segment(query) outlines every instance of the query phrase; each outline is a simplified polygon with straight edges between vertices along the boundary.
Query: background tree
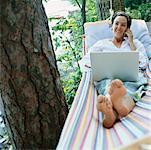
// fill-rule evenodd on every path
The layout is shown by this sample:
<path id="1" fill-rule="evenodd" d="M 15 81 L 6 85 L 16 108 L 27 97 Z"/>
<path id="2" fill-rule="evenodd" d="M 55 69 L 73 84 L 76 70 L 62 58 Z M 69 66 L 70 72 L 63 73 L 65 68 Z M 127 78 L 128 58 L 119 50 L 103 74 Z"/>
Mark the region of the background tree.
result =
<path id="1" fill-rule="evenodd" d="M 114 12 L 119 11 L 125 11 L 125 9 L 124 0 L 112 0 L 112 10 L 113 8 Z"/>
<path id="2" fill-rule="evenodd" d="M 81 17 L 82 21 L 81 19 L 82 23 L 82 33 L 84 33 L 84 24 L 86 21 L 86 9 L 85 11 L 86 7 L 86 0 L 82 0 L 80 1 L 76 0 L 72 1 L 74 0 L 69 0 L 72 2 L 70 3 L 76 4 L 79 8 L 81 13 Z"/>
<path id="3" fill-rule="evenodd" d="M 42 149 L 55 148 L 57 143 L 64 123 L 67 115 L 67 108 L 64 97 L 63 91 L 61 87 L 58 70 L 57 71 L 56 61 L 48 26 L 47 18 L 42 5 L 42 1 L 13 0 L 0 1 L 1 9 L 0 8 L 1 19 L 1 41 L 0 45 L 1 75 L 1 92 L 5 113 L 11 133 L 11 137 L 17 149 Z"/>
<path id="4" fill-rule="evenodd" d="M 134 0 L 136 1 L 132 0 L 124 0 L 125 4 L 125 6 L 131 8 L 129 9 L 134 9 L 139 8 L 137 7 L 143 3 L 147 3 L 151 2 L 150 0 Z"/>
<path id="5" fill-rule="evenodd" d="M 104 20 L 110 16 L 110 11 L 109 13 L 110 8 L 110 4 L 111 4 L 110 0 L 96 0 L 96 7 L 99 20 Z"/>
<path id="6" fill-rule="evenodd" d="M 111 14 L 110 15 L 110 10 L 113 10 L 115 12 L 120 10 L 123 11 L 125 10 L 124 4 L 124 0 L 96 0 L 96 4 L 97 12 L 98 15 L 100 20 L 104 20 L 108 18 Z"/>

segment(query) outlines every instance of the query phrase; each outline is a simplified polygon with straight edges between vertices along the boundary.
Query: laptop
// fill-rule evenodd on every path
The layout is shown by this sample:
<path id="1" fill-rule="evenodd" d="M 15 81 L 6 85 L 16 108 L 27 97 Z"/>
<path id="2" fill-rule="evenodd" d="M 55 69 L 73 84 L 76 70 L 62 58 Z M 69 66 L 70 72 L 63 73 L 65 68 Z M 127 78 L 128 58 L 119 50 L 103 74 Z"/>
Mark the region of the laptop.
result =
<path id="1" fill-rule="evenodd" d="M 100 80 L 108 78 L 113 79 L 120 79 L 123 81 L 137 81 L 138 77 L 139 65 L 139 53 L 135 51 L 131 51 L 129 52 L 91 52 L 90 55 L 91 64 L 93 80 L 96 81 L 100 81 Z"/>

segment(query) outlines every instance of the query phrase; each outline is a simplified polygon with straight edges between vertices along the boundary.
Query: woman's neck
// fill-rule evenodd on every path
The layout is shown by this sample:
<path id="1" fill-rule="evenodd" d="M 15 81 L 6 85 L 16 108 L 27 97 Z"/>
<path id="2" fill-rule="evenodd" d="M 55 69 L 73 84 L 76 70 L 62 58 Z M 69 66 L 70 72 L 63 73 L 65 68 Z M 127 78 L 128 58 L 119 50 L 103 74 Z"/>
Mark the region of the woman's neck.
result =
<path id="1" fill-rule="evenodd" d="M 113 44 L 117 47 L 120 48 L 122 43 L 124 39 L 122 38 L 119 39 L 114 37 L 112 40 Z"/>

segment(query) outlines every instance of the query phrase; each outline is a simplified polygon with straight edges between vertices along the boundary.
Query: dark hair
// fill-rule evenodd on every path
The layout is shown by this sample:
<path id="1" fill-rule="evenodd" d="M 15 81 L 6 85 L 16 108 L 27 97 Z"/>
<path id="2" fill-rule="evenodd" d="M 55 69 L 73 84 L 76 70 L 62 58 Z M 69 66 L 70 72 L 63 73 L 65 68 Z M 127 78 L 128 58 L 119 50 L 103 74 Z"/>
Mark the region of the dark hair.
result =
<path id="1" fill-rule="evenodd" d="M 112 25 L 113 24 L 116 17 L 119 16 L 124 16 L 127 20 L 127 27 L 130 28 L 131 24 L 132 20 L 131 22 L 131 17 L 124 12 L 115 12 L 112 17 L 111 20 Z"/>

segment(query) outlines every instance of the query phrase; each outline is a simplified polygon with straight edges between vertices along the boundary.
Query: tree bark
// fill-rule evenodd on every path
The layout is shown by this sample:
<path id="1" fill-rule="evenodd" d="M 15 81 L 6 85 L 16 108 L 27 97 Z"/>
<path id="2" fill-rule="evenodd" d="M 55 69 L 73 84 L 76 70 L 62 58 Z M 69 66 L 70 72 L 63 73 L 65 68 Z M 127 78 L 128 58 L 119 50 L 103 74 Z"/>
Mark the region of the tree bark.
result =
<path id="1" fill-rule="evenodd" d="M 41 1 L 17 0 L 6 0 L 0 3 L 1 7 L 0 11 L 1 17 L 1 41 L 0 45 L 1 53 L 0 51 L 1 69 L 1 84 L 0 88 L 6 117 L 11 132 L 11 136 L 17 149 L 54 149 L 56 146 L 68 112 L 63 91 L 61 86 L 59 74 L 56 63 L 56 60 L 53 48 L 46 15 Z"/>
<path id="2" fill-rule="evenodd" d="M 125 11 L 125 9 L 124 0 L 112 0 L 112 5 L 113 3 L 112 9 L 113 7 L 114 12 L 119 11 Z"/>
<path id="3" fill-rule="evenodd" d="M 107 19 L 110 15 L 110 11 L 109 13 L 110 7 L 110 0 L 96 0 L 97 13 L 98 15 L 99 20 L 103 20 Z"/>
<path id="4" fill-rule="evenodd" d="M 97 11 L 98 17 L 100 20 L 104 20 L 108 18 L 108 16 L 109 18 L 111 14 L 110 13 L 110 9 L 114 11 L 114 12 L 119 11 L 125 11 L 125 9 L 124 0 L 96 0 Z"/>
<path id="5" fill-rule="evenodd" d="M 75 0 L 75 1 L 80 9 L 81 13 L 82 23 L 82 31 L 83 35 L 85 31 L 84 30 L 84 24 L 86 21 L 86 9 L 85 11 L 86 4 L 86 0 L 82 0 L 82 2 L 81 6 L 78 0 Z"/>
<path id="6" fill-rule="evenodd" d="M 86 5 L 86 0 L 82 0 L 82 6 L 81 11 L 82 23 L 82 27 L 83 35 L 85 31 L 84 30 L 84 24 L 86 21 L 86 13 L 85 9 Z"/>

